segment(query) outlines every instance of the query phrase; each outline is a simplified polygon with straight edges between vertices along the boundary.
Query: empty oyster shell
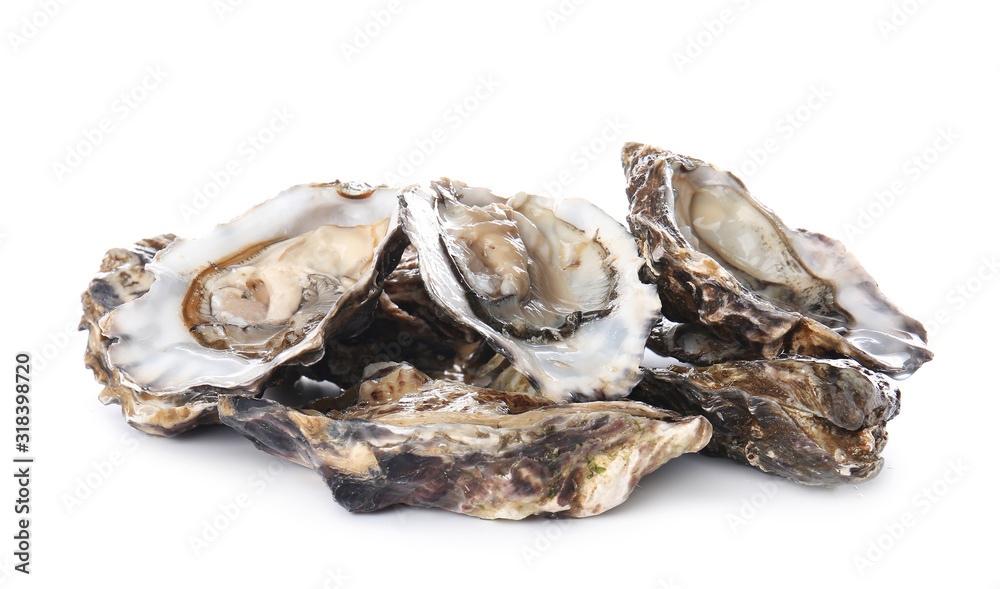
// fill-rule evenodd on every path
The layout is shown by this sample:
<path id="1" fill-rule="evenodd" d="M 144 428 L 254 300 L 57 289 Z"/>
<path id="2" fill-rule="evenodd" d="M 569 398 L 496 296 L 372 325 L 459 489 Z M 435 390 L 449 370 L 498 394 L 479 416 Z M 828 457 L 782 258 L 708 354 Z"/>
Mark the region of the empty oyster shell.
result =
<path id="1" fill-rule="evenodd" d="M 899 393 L 883 376 L 865 369 L 849 360 L 783 359 L 734 362 L 704 367 L 672 367 L 664 369 L 648 369 L 631 398 L 689 415 L 704 415 L 713 425 L 713 437 L 702 453 L 727 457 L 806 485 L 833 486 L 864 481 L 877 475 L 883 464 L 880 454 L 886 442 L 885 424 L 899 413 Z"/>
<path id="2" fill-rule="evenodd" d="M 784 352 L 820 357 L 850 357 L 868 367 L 901 378 L 909 375 L 933 356 L 926 348 L 926 331 L 918 321 L 904 314 L 883 295 L 875 282 L 841 243 L 822 235 L 786 227 L 776 215 L 753 198 L 739 179 L 703 162 L 646 145 L 628 143 L 622 152 L 630 204 L 629 221 L 647 265 L 645 278 L 658 284 L 665 317 L 673 321 L 704 325 L 722 341 L 737 341 L 757 357 L 770 358 Z M 676 333 L 658 339 L 659 351 L 678 341 Z"/>
<path id="3" fill-rule="evenodd" d="M 404 228 L 420 257 L 420 274 L 431 298 L 457 321 L 475 329 L 546 397 L 555 400 L 620 398 L 627 395 L 639 378 L 638 367 L 649 332 L 660 307 L 653 288 L 641 283 L 637 273 L 642 264 L 632 238 L 622 226 L 589 202 L 571 198 L 561 201 L 521 193 L 507 200 L 481 188 L 470 188 L 461 183 L 444 180 L 406 191 L 402 198 Z"/>
<path id="4" fill-rule="evenodd" d="M 631 401 L 555 404 L 541 397 L 476 388 L 451 381 L 435 381 L 406 365 L 375 365 L 369 378 L 347 394 L 357 396 L 357 403 L 348 409 L 326 413 L 294 409 L 268 400 L 226 396 L 219 401 L 222 421 L 253 441 L 261 449 L 314 469 L 326 479 L 336 501 L 351 511 L 372 511 L 396 504 L 435 507 L 488 519 L 520 519 L 531 515 L 561 513 L 574 517 L 595 515 L 624 502 L 641 478 L 673 457 L 702 448 L 711 436 L 711 429 L 704 417 L 684 417 Z"/>
<path id="5" fill-rule="evenodd" d="M 283 365 L 314 363 L 322 354 L 325 338 L 352 335 L 367 326 L 385 280 L 407 243 L 397 221 L 398 190 L 337 182 L 296 186 L 198 239 L 176 239 L 143 268 L 149 286 L 146 293 L 113 309 L 99 321 L 103 337 L 112 340 L 105 353 L 105 366 L 116 373 L 115 380 L 145 398 L 159 398 L 176 407 L 180 398 L 212 404 L 219 391 L 260 393 L 267 378 Z M 165 427 L 158 433 L 175 433 L 175 429 Z"/>

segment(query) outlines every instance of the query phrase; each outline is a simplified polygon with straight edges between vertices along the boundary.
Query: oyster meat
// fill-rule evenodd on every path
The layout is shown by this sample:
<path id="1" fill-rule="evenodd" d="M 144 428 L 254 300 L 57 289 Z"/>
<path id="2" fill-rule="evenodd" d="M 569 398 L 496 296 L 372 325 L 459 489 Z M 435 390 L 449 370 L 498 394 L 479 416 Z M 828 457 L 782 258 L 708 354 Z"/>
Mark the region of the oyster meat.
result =
<path id="1" fill-rule="evenodd" d="M 633 240 L 624 227 L 587 201 L 568 199 L 561 201 L 521 193 L 507 200 L 481 188 L 471 188 L 459 182 L 444 180 L 408 190 L 402 195 L 403 225 L 420 258 L 420 274 L 432 299 L 456 321 L 476 330 L 547 398 L 563 401 L 619 398 L 626 396 L 640 377 L 638 368 L 652 323 L 660 312 L 654 288 L 639 281 L 638 271 L 642 264 Z"/>
<path id="2" fill-rule="evenodd" d="M 670 347 L 684 341 L 698 350 L 680 348 L 676 355 L 692 358 L 740 357 L 749 353 L 759 358 L 773 358 L 782 353 L 851 358 L 872 369 L 901 378 L 909 375 L 933 356 L 926 348 L 926 331 L 918 321 L 904 314 L 882 294 L 874 280 L 840 242 L 820 234 L 789 229 L 775 214 L 753 198 L 739 178 L 703 162 L 646 145 L 628 143 L 622 153 L 630 205 L 629 222 L 646 262 L 645 278 L 657 285 L 668 321 L 703 326 L 716 337 L 694 340 L 678 337 L 677 327 L 667 324 L 651 344 L 660 354 L 675 355 Z M 716 352 L 705 353 L 713 338 L 722 345 Z"/>
<path id="3" fill-rule="evenodd" d="M 631 398 L 687 415 L 703 415 L 713 424 L 713 436 L 703 453 L 730 458 L 806 485 L 833 486 L 864 481 L 877 475 L 884 464 L 880 454 L 886 442 L 885 424 L 899 413 L 899 393 L 884 376 L 865 369 L 850 360 L 821 360 L 798 358 L 721 363 L 706 367 L 675 366 L 663 369 L 647 369 Z"/>
<path id="4" fill-rule="evenodd" d="M 356 387 L 345 393 L 354 405 L 325 413 L 310 409 L 297 409 L 267 400 L 225 395 L 219 405 L 222 422 L 236 429 L 263 450 L 314 469 L 326 480 L 336 501 L 351 511 L 371 511 L 398 504 L 440 508 L 487 519 L 520 519 L 531 515 L 559 513 L 579 518 L 600 513 L 623 502 L 642 477 L 675 456 L 701 449 L 711 437 L 711 428 L 703 417 L 685 417 L 632 401 L 602 401 L 559 405 L 539 396 L 476 388 L 453 381 L 433 380 L 405 364 L 372 365 L 372 372 Z"/>
<path id="5" fill-rule="evenodd" d="M 385 277 L 393 270 L 406 242 L 397 220 L 398 190 L 337 182 L 296 186 L 198 239 L 175 239 L 141 267 L 148 291 L 109 310 L 98 322 L 102 338 L 109 340 L 102 363 L 114 382 L 145 399 L 159 399 L 172 408 L 195 402 L 201 409 L 189 419 L 144 429 L 161 434 L 174 434 L 206 420 L 220 391 L 257 395 L 279 367 L 316 362 L 322 354 L 326 339 L 351 336 L 366 327 L 377 303 Z M 145 417 L 126 415 L 139 428 Z"/>

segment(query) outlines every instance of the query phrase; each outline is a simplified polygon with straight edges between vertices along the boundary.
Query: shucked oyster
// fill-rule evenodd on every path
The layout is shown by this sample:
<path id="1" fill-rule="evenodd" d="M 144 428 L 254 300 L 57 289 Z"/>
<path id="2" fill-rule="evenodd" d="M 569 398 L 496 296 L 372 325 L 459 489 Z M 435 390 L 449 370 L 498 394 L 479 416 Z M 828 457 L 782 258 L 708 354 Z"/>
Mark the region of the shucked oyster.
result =
<path id="1" fill-rule="evenodd" d="M 641 283 L 637 275 L 641 264 L 632 238 L 622 226 L 586 200 L 568 199 L 561 201 L 521 193 L 507 200 L 481 188 L 470 188 L 461 183 L 445 180 L 406 191 L 402 198 L 404 230 L 419 253 L 421 275 L 431 298 L 456 320 L 476 330 L 544 395 L 555 400 L 620 398 L 627 395 L 639 378 L 638 367 L 649 331 L 660 307 L 653 288 Z"/>
<path id="2" fill-rule="evenodd" d="M 678 366 L 647 371 L 631 398 L 689 415 L 704 415 L 713 425 L 712 439 L 703 452 L 707 454 L 726 456 L 803 484 L 827 486 L 861 482 L 876 476 L 884 464 L 880 454 L 886 442 L 885 424 L 899 412 L 899 393 L 883 376 L 864 369 L 849 360 L 782 359 L 734 362 L 696 368 Z"/>
<path id="3" fill-rule="evenodd" d="M 312 410 L 298 410 L 264 399 L 224 396 L 219 405 L 222 422 L 240 431 L 262 449 L 312 468 L 324 477 L 338 503 L 352 511 L 372 511 L 396 504 L 435 507 L 488 519 L 520 519 L 530 515 L 560 513 L 575 517 L 595 515 L 624 502 L 641 477 L 675 456 L 703 448 L 712 431 L 704 417 L 683 417 L 631 401 L 555 404 L 539 396 L 480 389 L 451 381 L 432 380 L 406 365 L 376 365 L 376 371 L 347 395 L 358 398 L 355 406 L 325 414 Z"/>
<path id="4" fill-rule="evenodd" d="M 712 337 L 681 338 L 673 327 L 662 330 L 652 346 L 660 353 L 690 358 L 714 354 L 682 348 L 675 355 L 669 347 L 681 342 L 696 348 L 716 348 L 716 358 L 730 352 L 770 358 L 784 352 L 820 357 L 849 357 L 872 369 L 903 378 L 933 356 L 925 347 L 926 332 L 919 322 L 905 314 L 883 296 L 874 280 L 840 243 L 823 235 L 787 228 L 776 215 L 753 198 L 739 178 L 700 161 L 642 144 L 628 143 L 622 153 L 631 205 L 629 221 L 647 263 L 647 280 L 657 283 L 667 319 L 706 327 L 720 346 L 712 346 Z"/>
<path id="5" fill-rule="evenodd" d="M 99 321 L 103 337 L 110 340 L 103 363 L 115 382 L 143 398 L 158 399 L 172 408 L 194 403 L 203 409 L 187 420 L 177 417 L 161 425 L 143 409 L 128 417 L 135 426 L 157 433 L 172 434 L 197 424 L 214 410 L 214 400 L 220 391 L 260 392 L 266 379 L 281 365 L 314 363 L 322 354 L 325 338 L 352 335 L 367 325 L 385 279 L 397 261 L 406 241 L 396 219 L 398 191 L 359 184 L 332 183 L 296 186 L 198 239 L 176 239 L 142 270 L 150 284 L 146 293 L 113 309 Z"/>

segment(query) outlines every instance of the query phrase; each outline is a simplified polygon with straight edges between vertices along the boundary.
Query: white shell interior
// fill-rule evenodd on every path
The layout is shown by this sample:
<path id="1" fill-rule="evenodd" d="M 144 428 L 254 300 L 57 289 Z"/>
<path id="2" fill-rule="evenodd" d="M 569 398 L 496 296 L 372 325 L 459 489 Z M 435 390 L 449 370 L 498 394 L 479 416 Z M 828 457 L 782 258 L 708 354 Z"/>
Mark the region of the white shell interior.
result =
<path id="1" fill-rule="evenodd" d="M 325 226 L 352 227 L 382 223 L 389 219 L 389 226 L 395 226 L 399 191 L 383 188 L 375 189 L 366 199 L 342 196 L 343 185 L 334 183 L 295 186 L 228 223 L 220 225 L 203 237 L 195 239 L 177 239 L 146 267 L 156 277 L 150 289 L 144 296 L 119 307 L 101 320 L 103 335 L 117 340 L 108 348 L 108 359 L 122 374 L 125 385 L 151 393 L 174 393 L 202 385 L 224 388 L 251 388 L 278 365 L 322 345 L 322 323 L 313 326 L 302 340 L 282 350 L 270 360 L 244 357 L 230 349 L 213 349 L 200 344 L 183 321 L 180 310 L 191 283 L 205 268 L 254 244 L 296 237 Z M 359 280 L 348 288 L 364 287 L 364 280 Z M 337 311 L 335 304 L 327 314 L 327 319 Z M 338 263 L 330 261 L 327 266 L 337 267 Z M 312 264 L 316 256 L 306 256 Z"/>

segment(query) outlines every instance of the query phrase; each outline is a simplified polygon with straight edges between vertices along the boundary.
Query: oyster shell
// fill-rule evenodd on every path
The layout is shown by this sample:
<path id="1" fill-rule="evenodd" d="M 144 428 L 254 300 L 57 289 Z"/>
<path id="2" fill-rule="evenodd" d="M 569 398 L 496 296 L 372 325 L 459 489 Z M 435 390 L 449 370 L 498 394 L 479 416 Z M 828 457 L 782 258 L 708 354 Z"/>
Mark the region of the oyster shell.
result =
<path id="1" fill-rule="evenodd" d="M 705 365 L 734 360 L 747 360 L 759 358 L 759 353 L 755 352 L 749 347 L 733 339 L 723 339 L 704 326 L 696 323 L 676 323 L 664 317 L 654 325 L 646 346 L 658 355 L 697 365 Z"/>
<path id="2" fill-rule="evenodd" d="M 166 247 L 176 238 L 172 235 L 163 235 L 139 241 L 131 249 L 117 248 L 108 251 L 102 263 L 99 275 L 93 279 L 82 297 L 83 315 L 79 329 L 89 331 L 85 363 L 93 372 L 97 380 L 105 385 L 98 398 L 103 404 L 120 403 L 123 416 L 130 425 L 147 433 L 159 435 L 173 435 L 203 424 L 219 423 L 215 409 L 215 396 L 210 392 L 165 396 L 153 396 L 124 385 L 121 380 L 121 374 L 107 362 L 107 350 L 112 340 L 102 335 L 98 322 L 109 311 L 144 294 L 152 283 L 153 277 L 145 268 L 156 253 Z"/>
<path id="3" fill-rule="evenodd" d="M 787 228 L 776 215 L 753 198 L 739 179 L 704 162 L 646 145 L 628 143 L 622 152 L 630 204 L 629 222 L 647 264 L 645 278 L 657 284 L 668 320 L 705 326 L 722 342 L 735 341 L 760 358 L 772 358 L 783 352 L 820 357 L 850 357 L 868 367 L 901 378 L 909 375 L 933 356 L 926 347 L 926 331 L 918 321 L 904 314 L 882 294 L 874 280 L 840 242 L 819 234 Z M 660 350 L 670 353 L 673 336 L 657 338 Z"/>
<path id="4" fill-rule="evenodd" d="M 420 257 L 420 274 L 432 299 L 459 322 L 474 329 L 533 383 L 542 395 L 554 400 L 609 399 L 625 397 L 640 377 L 638 369 L 650 328 L 660 308 L 653 288 L 639 282 L 638 271 L 641 266 L 633 239 L 622 226 L 589 202 L 573 199 L 559 201 L 521 193 L 507 200 L 481 188 L 473 188 L 447 179 L 406 191 L 402 198 L 404 228 Z"/>
<path id="5" fill-rule="evenodd" d="M 315 380 L 331 382 L 344 389 L 349 388 L 360 381 L 367 366 L 374 363 L 407 362 L 422 371 L 436 377 L 448 377 L 472 384 L 485 384 L 479 372 L 495 354 L 475 331 L 454 321 L 430 299 L 419 276 L 417 255 L 413 247 L 407 247 L 397 266 L 385 281 L 383 292 L 370 324 L 363 332 L 351 338 L 334 338 L 327 341 L 323 359 L 313 365 L 287 370 L 286 380 L 296 380 L 300 375 Z"/>
<path id="6" fill-rule="evenodd" d="M 182 400 L 206 406 L 200 413 L 214 411 L 214 400 L 220 391 L 257 394 L 278 367 L 315 362 L 322 355 L 325 338 L 352 336 L 368 324 L 385 280 L 407 243 L 397 221 L 398 190 L 339 182 L 296 186 L 198 239 L 176 239 L 142 267 L 149 289 L 139 297 L 116 306 L 98 321 L 103 337 L 112 341 L 106 347 L 104 364 L 119 385 L 146 399 L 157 399 L 177 408 Z M 168 434 L 193 426 L 197 419 L 160 428 L 156 432 Z"/>
<path id="7" fill-rule="evenodd" d="M 624 502 L 641 477 L 682 453 L 697 451 L 708 442 L 712 431 L 705 418 L 680 416 L 631 401 L 555 404 L 543 397 L 476 388 L 453 381 L 432 380 L 407 365 L 373 365 L 373 373 L 348 394 L 358 401 L 346 410 L 326 413 L 291 408 L 268 400 L 226 396 L 219 401 L 222 421 L 253 441 L 261 449 L 314 469 L 326 480 L 336 501 L 351 511 L 371 511 L 398 504 L 440 508 L 487 519 L 520 519 L 531 515 L 560 513 L 577 518 L 597 514 Z"/>
<path id="8" fill-rule="evenodd" d="M 865 369 L 850 360 L 783 359 L 734 362 L 704 367 L 671 367 L 663 369 L 648 369 L 631 398 L 688 415 L 703 415 L 712 423 L 714 435 L 702 453 L 730 458 L 806 485 L 833 486 L 864 481 L 876 476 L 884 464 L 880 454 L 887 440 L 886 425 L 899 411 L 899 392 L 881 375 Z"/>

